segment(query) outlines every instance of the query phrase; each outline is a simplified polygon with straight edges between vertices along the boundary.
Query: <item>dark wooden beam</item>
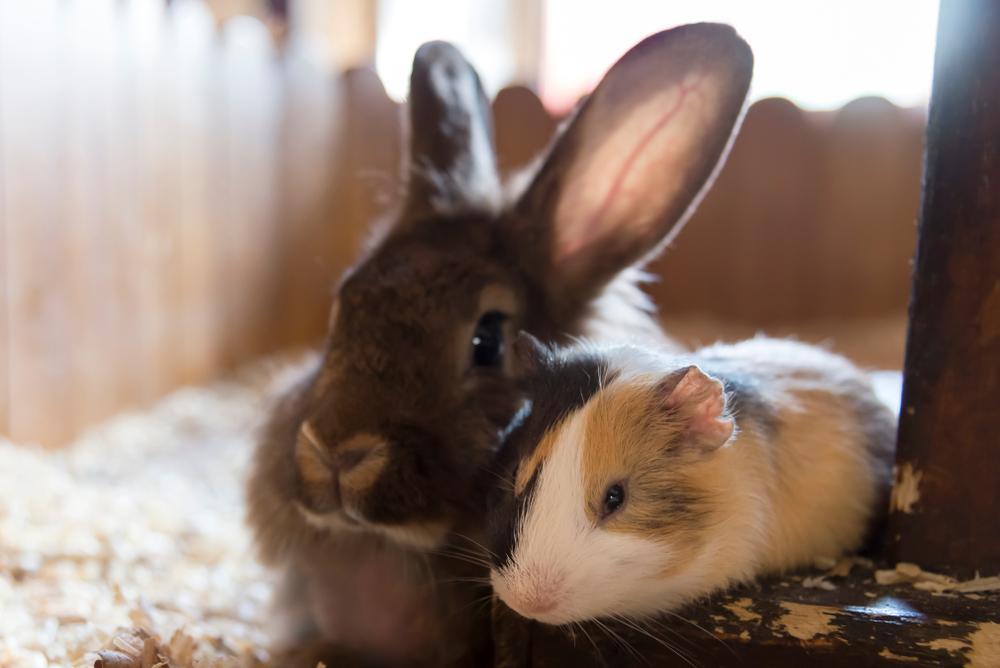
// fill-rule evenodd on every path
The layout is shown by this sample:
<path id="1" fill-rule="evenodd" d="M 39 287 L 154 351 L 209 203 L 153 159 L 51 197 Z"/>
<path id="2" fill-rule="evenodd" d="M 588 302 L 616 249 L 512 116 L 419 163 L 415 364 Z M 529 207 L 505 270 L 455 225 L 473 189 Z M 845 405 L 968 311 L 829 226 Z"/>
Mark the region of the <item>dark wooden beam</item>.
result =
<path id="1" fill-rule="evenodd" d="M 640 624 L 640 630 L 618 622 L 587 623 L 582 626 L 554 627 L 526 621 L 497 601 L 493 610 L 497 667 L 504 668 L 695 666 L 716 668 L 762 666 L 773 668 L 808 666 L 812 668 L 942 666 L 1000 666 L 1000 592 L 957 593 L 921 591 L 910 585 L 881 585 L 875 582 L 872 571 L 863 569 L 844 577 L 832 577 L 810 581 L 799 575 L 764 580 L 758 585 L 719 594 L 670 616 Z"/>
<path id="2" fill-rule="evenodd" d="M 1000 325 L 1000 3 L 995 0 L 941 1 L 932 98 L 926 139 L 925 178 L 912 297 L 897 458 L 897 485 L 890 525 L 890 557 L 961 575 L 1000 572 Z"/>

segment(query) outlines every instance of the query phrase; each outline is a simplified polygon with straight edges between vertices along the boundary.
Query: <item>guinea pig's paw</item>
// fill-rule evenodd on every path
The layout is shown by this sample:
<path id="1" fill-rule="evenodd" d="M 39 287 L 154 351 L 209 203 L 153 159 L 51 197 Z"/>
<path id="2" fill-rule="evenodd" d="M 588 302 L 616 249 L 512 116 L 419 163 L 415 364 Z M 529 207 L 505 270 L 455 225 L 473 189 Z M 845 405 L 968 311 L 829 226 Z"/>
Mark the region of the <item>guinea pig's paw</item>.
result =
<path id="1" fill-rule="evenodd" d="M 679 373 L 671 374 L 664 384 L 671 387 L 667 390 L 664 406 L 683 421 L 689 443 L 705 452 L 711 452 L 726 444 L 735 434 L 735 421 L 727 412 L 727 404 L 725 390 L 722 382 L 706 374 L 696 366 L 689 366 Z"/>

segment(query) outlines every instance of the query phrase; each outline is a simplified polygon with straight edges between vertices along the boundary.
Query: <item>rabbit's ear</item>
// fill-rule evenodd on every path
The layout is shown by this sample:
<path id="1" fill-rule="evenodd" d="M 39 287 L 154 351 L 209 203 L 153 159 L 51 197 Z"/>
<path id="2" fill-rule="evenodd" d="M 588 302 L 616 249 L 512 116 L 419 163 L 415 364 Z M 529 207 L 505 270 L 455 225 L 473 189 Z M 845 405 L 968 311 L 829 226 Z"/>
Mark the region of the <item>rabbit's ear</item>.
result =
<path id="1" fill-rule="evenodd" d="M 517 205 L 524 245 L 548 254 L 548 258 L 532 258 L 556 276 L 547 277 L 562 294 L 590 295 L 626 267 L 648 259 L 678 232 L 723 161 L 742 117 L 754 62 L 750 48 L 731 27 L 718 24 L 694 24 L 654 34 L 634 47 L 613 66 L 556 139 L 535 178 Z"/>
<path id="2" fill-rule="evenodd" d="M 428 212 L 443 213 L 471 210 L 493 210 L 499 201 L 500 188 L 495 156 L 492 122 L 489 103 L 476 72 L 455 47 L 445 42 L 429 42 L 419 47 L 414 59 L 410 85 L 409 108 L 411 138 L 407 198 L 407 210 L 418 217 Z"/>

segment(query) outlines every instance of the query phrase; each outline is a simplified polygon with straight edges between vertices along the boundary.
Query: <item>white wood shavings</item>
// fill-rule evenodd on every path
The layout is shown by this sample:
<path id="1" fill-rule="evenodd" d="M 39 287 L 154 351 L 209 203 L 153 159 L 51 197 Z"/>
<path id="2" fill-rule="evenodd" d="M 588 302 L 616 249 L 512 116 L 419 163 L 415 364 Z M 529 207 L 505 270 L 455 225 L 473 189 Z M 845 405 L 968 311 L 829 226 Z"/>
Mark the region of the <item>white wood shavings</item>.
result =
<path id="1" fill-rule="evenodd" d="M 802 579 L 802 586 L 808 588 L 820 589 L 830 591 L 836 590 L 837 589 L 836 585 L 829 581 L 823 576 L 809 576 Z"/>
<path id="2" fill-rule="evenodd" d="M 1000 591 L 1000 576 L 981 577 L 977 575 L 976 577 L 970 580 L 957 583 L 951 590 L 962 593 L 983 592 L 989 592 Z"/>
<path id="3" fill-rule="evenodd" d="M 0 441 L 0 639 L 0 666 L 11 668 L 107 666 L 136 668 L 257 666 L 267 662 L 264 614 L 270 595 L 270 576 L 256 563 L 243 518 L 243 477 L 252 447 L 251 434 L 277 383 L 287 383 L 287 375 L 270 365 L 228 383 L 176 392 L 145 413 L 123 415 L 84 435 L 72 446 L 56 452 Z"/>
<path id="4" fill-rule="evenodd" d="M 895 469 L 895 482 L 891 491 L 890 507 L 894 510 L 908 514 L 913 512 L 913 508 L 920 499 L 919 486 L 923 475 L 922 471 L 915 471 L 910 463 L 904 463 L 901 468 Z"/>
<path id="5" fill-rule="evenodd" d="M 982 577 L 978 575 L 970 580 L 959 581 L 952 577 L 923 570 L 915 564 L 905 562 L 901 562 L 893 569 L 879 570 L 875 571 L 875 580 L 880 584 L 888 585 L 908 583 L 915 588 L 936 593 L 953 592 L 968 594 L 975 592 L 987 592 L 1000 591 L 1000 576 Z"/>
<path id="6" fill-rule="evenodd" d="M 813 562 L 813 567 L 819 570 L 826 571 L 823 577 L 846 577 L 851 573 L 855 566 L 860 566 L 866 569 L 871 569 L 875 566 L 870 559 L 853 555 L 846 555 L 838 558 L 826 557 L 822 557 L 816 558 Z"/>
<path id="7" fill-rule="evenodd" d="M 872 560 L 863 557 L 853 556 L 844 556 L 837 561 L 835 565 L 831 568 L 827 574 L 828 577 L 845 577 L 849 575 L 856 565 L 866 569 L 871 569 L 875 566 Z"/>
<path id="8" fill-rule="evenodd" d="M 815 568 L 821 570 L 830 570 L 836 567 L 838 560 L 832 557 L 821 556 L 816 558 L 813 563 Z"/>

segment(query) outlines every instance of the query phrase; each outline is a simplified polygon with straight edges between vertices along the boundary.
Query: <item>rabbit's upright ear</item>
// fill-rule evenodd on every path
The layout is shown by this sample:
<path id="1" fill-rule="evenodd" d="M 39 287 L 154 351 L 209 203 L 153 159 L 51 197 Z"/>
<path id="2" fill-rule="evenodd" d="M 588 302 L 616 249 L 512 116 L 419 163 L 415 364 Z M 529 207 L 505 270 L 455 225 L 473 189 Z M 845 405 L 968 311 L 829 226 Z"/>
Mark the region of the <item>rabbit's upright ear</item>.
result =
<path id="1" fill-rule="evenodd" d="M 406 205 L 408 212 L 419 218 L 422 214 L 458 212 L 469 210 L 493 210 L 499 201 L 500 188 L 494 148 L 492 121 L 489 103 L 476 72 L 455 47 L 445 42 L 430 42 L 421 46 L 415 55 L 411 77 L 409 103 L 410 131 L 410 159 Z"/>
<path id="2" fill-rule="evenodd" d="M 744 112 L 754 61 L 749 47 L 731 27 L 718 24 L 693 24 L 654 34 L 634 47 L 613 66 L 556 139 L 535 178 L 517 205 L 520 243 L 532 252 L 545 253 L 547 257 L 531 256 L 531 263 L 544 268 L 545 278 L 562 295 L 588 297 L 627 266 L 648 259 L 678 232 L 723 161 Z"/>

